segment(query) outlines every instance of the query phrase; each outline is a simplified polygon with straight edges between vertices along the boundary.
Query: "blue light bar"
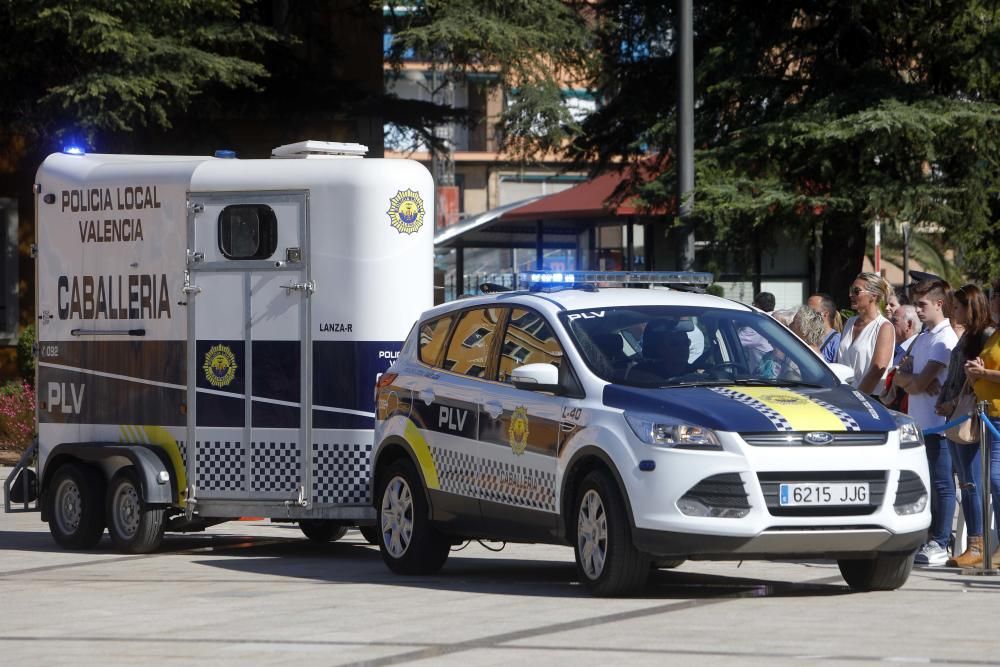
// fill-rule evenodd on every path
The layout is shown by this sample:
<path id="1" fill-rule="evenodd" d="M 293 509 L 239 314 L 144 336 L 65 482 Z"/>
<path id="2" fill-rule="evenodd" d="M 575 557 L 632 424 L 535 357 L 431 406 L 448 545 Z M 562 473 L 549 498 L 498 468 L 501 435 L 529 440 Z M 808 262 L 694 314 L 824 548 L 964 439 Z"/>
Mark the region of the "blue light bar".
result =
<path id="1" fill-rule="evenodd" d="M 572 286 L 578 285 L 619 286 L 631 284 L 653 284 L 707 286 L 713 283 L 713 274 L 704 272 L 668 271 L 575 271 L 571 272 L 533 271 L 516 275 L 518 288 Z"/>
<path id="2" fill-rule="evenodd" d="M 218 158 L 227 159 L 233 159 L 237 157 L 236 152 L 232 150 L 224 149 L 219 149 L 214 152 L 214 157 Z"/>
<path id="3" fill-rule="evenodd" d="M 83 147 L 73 144 L 62 147 L 62 152 L 66 154 L 73 155 L 85 155 L 86 151 Z"/>

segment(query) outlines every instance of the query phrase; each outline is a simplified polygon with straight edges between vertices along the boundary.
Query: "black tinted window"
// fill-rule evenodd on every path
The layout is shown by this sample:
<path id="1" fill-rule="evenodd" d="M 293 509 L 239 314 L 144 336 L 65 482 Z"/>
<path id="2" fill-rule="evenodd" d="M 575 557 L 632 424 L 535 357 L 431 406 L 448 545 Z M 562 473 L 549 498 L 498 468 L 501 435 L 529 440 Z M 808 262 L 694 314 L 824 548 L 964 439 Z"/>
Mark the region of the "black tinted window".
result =
<path id="1" fill-rule="evenodd" d="M 275 212 L 268 205 L 231 205 L 224 208 L 219 216 L 219 248 L 226 258 L 235 260 L 250 259 L 265 259 L 273 255 L 277 244 L 277 225 Z"/>

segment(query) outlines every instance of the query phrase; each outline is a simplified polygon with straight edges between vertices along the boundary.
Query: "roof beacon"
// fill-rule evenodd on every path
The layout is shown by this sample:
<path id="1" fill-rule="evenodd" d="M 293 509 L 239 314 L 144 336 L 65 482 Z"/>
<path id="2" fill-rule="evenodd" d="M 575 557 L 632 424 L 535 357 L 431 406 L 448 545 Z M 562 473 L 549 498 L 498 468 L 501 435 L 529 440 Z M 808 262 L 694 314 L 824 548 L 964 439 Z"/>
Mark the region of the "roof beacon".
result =
<path id="1" fill-rule="evenodd" d="M 364 157 L 368 150 L 367 146 L 357 143 L 346 143 L 309 140 L 280 146 L 273 149 L 270 157 L 284 159 L 320 159 L 343 158 L 357 158 Z"/>
<path id="2" fill-rule="evenodd" d="M 540 289 L 557 287 L 570 288 L 576 286 L 594 285 L 608 287 L 642 284 L 647 285 L 677 285 L 705 287 L 713 283 L 713 273 L 674 271 L 664 272 L 608 271 L 584 271 L 562 272 L 533 271 L 517 274 L 518 289 Z"/>

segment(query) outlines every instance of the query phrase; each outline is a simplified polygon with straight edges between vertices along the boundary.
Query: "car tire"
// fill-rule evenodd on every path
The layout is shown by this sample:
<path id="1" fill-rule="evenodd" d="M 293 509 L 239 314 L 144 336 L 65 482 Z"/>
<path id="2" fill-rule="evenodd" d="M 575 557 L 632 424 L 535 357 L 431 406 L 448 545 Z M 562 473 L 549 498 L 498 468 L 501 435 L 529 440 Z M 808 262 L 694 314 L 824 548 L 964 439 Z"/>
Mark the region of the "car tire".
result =
<path id="1" fill-rule="evenodd" d="M 347 533 L 348 528 L 331 520 L 311 519 L 304 519 L 299 521 L 299 527 L 302 532 L 310 541 L 321 544 L 336 541 L 342 538 Z"/>
<path id="2" fill-rule="evenodd" d="M 844 579 L 851 588 L 858 591 L 885 591 L 898 589 L 905 584 L 912 570 L 913 564 L 913 552 L 885 553 L 867 559 L 844 559 L 838 560 L 838 565 Z"/>
<path id="3" fill-rule="evenodd" d="M 94 548 L 100 540 L 105 526 L 104 493 L 104 480 L 100 472 L 88 466 L 77 463 L 66 463 L 58 468 L 48 486 L 48 491 L 49 529 L 55 541 L 64 548 L 78 550 Z"/>
<path id="4" fill-rule="evenodd" d="M 594 595 L 607 597 L 631 595 L 640 590 L 647 581 L 651 567 L 651 558 L 637 549 L 633 543 L 624 501 L 615 484 L 605 471 L 594 470 L 585 476 L 578 490 L 575 504 L 574 549 L 579 578 Z"/>
<path id="5" fill-rule="evenodd" d="M 153 552 L 160 546 L 164 533 L 165 507 L 149 507 L 143 499 L 141 486 L 135 467 L 124 467 L 116 473 L 108 487 L 105 508 L 108 531 L 112 541 L 119 552 L 131 554 L 141 554 Z"/>
<path id="6" fill-rule="evenodd" d="M 379 476 L 376 495 L 377 531 L 378 544 L 384 561 L 391 571 L 405 575 L 431 575 L 441 569 L 449 556 L 451 542 L 431 525 L 429 510 L 419 474 L 409 459 L 401 459 L 392 463 Z"/>
<path id="7" fill-rule="evenodd" d="M 358 529 L 363 538 L 367 541 L 368 544 L 377 546 L 379 543 L 379 529 L 375 526 L 359 526 Z"/>

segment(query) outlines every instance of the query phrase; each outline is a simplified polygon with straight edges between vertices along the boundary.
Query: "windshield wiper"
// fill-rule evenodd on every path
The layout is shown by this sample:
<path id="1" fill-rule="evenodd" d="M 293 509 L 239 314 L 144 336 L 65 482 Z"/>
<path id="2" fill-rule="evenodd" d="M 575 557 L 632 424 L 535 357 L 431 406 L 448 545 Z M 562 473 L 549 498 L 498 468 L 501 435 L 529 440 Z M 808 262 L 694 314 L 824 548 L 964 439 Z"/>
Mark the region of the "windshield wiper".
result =
<path id="1" fill-rule="evenodd" d="M 756 386 L 773 386 L 777 387 L 786 386 L 806 387 L 815 388 L 825 388 L 823 385 L 805 382 L 799 380 L 780 378 L 743 378 L 730 380 L 730 383 L 735 385 Z"/>

